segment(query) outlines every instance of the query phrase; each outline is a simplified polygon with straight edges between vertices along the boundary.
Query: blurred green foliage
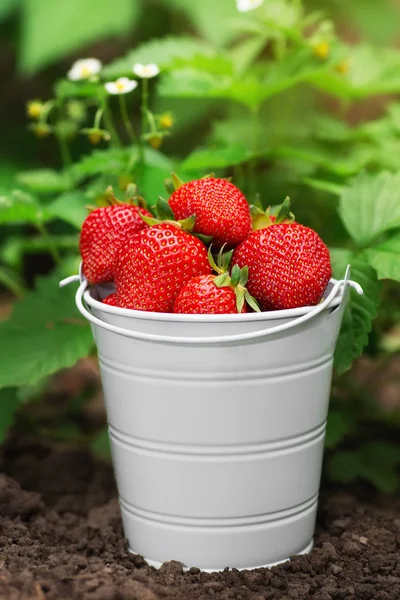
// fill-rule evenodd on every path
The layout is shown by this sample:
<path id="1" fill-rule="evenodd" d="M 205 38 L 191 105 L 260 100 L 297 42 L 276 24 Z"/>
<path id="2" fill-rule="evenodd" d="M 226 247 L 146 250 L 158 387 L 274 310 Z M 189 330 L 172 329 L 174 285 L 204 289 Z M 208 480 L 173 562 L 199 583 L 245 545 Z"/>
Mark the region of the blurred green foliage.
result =
<path id="1" fill-rule="evenodd" d="M 275 205 L 290 194 L 298 220 L 316 229 L 330 246 L 335 277 L 341 278 L 348 263 L 352 265 L 352 277 L 364 287 L 364 297 L 351 292 L 336 353 L 336 376 L 346 372 L 365 347 L 370 353 L 400 349 L 390 336 L 400 316 L 395 307 L 400 277 L 400 127 L 400 52 L 394 47 L 400 11 L 393 2 L 369 0 L 337 1 L 266 0 L 259 9 L 240 14 L 234 0 L 190 2 L 182 0 L 61 0 L 1 0 L 0 24 L 7 40 L 17 39 L 18 81 L 40 81 L 41 102 L 29 105 L 30 131 L 22 130 L 18 120 L 4 123 L 0 148 L 8 158 L 0 163 L 0 284 L 19 298 L 8 322 L 0 323 L 0 413 L 3 436 L 20 404 L 21 391 L 42 384 L 50 375 L 87 355 L 93 348 L 90 330 L 73 308 L 73 290 L 58 290 L 57 279 L 76 272 L 79 263 L 78 233 L 86 214 L 85 205 L 101 201 L 109 184 L 122 199 L 133 182 L 151 206 L 164 192 L 164 181 L 174 169 L 184 180 L 210 173 L 232 177 L 253 204 L 259 196 L 262 206 Z M 366 421 L 395 422 L 354 401 L 334 404 L 327 433 L 327 472 L 332 480 L 347 482 L 359 477 L 388 493 L 400 489 L 397 473 L 400 458 L 390 443 L 372 439 L 369 434 L 354 448 L 354 439 L 364 435 Z M 131 77 L 134 63 L 157 63 L 161 70 L 160 78 L 150 81 L 149 117 L 140 113 L 142 84 L 127 99 L 128 125 L 119 99 L 108 97 L 103 83 L 121 77 Z M 99 57 L 106 63 L 97 78 L 71 82 L 65 74 L 78 55 Z M 26 266 L 41 255 L 51 263 L 46 277 L 37 278 L 32 290 Z M 381 108 L 353 121 L 356 110 L 378 102 Z M 92 444 L 100 454 L 107 454 L 107 438 L 102 433 Z M 166 128 L 161 123 L 166 114 L 171 122 Z M 392 95 L 384 102 L 379 99 L 382 94 Z"/>

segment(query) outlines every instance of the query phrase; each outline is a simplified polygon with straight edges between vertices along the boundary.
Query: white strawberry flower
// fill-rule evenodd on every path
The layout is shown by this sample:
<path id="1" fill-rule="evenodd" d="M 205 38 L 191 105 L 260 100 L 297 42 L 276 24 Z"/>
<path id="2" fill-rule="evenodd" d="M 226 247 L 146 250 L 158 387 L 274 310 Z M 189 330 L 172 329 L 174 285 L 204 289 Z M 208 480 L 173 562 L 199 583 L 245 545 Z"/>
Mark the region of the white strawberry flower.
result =
<path id="1" fill-rule="evenodd" d="M 136 63 L 133 68 L 133 73 L 137 76 L 143 79 L 153 78 L 159 74 L 160 70 L 157 64 L 152 63 L 145 65 L 138 63 Z"/>
<path id="2" fill-rule="evenodd" d="M 130 79 L 126 77 L 119 77 L 116 81 L 112 82 L 107 82 L 104 87 L 109 94 L 116 95 L 125 94 L 130 92 L 134 90 L 138 85 L 137 81 Z"/>
<path id="3" fill-rule="evenodd" d="M 238 12 L 247 12 L 255 9 L 261 6 L 262 5 L 264 0 L 236 0 L 236 4 Z"/>
<path id="4" fill-rule="evenodd" d="M 88 79 L 96 75 L 101 71 L 102 67 L 101 61 L 95 58 L 89 58 L 85 59 L 80 59 L 74 62 L 71 68 L 67 74 L 68 78 L 72 81 L 78 81 Z"/>

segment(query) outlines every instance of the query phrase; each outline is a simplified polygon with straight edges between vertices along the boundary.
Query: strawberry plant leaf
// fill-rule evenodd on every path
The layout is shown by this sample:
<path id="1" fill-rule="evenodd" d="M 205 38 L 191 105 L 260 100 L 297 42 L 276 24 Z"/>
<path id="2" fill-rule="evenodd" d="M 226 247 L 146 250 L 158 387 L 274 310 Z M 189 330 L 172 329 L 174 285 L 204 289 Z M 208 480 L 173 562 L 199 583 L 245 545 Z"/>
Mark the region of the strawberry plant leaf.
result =
<path id="1" fill-rule="evenodd" d="M 120 36 L 128 33 L 138 13 L 138 2 L 134 0 L 113 0 L 113 4 L 106 0 L 69 0 L 60 12 L 58 4 L 50 0 L 24 0 L 22 13 L 21 58 L 21 68 L 26 72 L 32 73 L 46 65 L 101 38 L 113 36 Z"/>
<path id="2" fill-rule="evenodd" d="M 108 427 L 105 427 L 95 436 L 90 445 L 91 450 L 95 456 L 103 460 L 107 461 L 111 461 L 111 452 L 108 431 Z"/>
<path id="3" fill-rule="evenodd" d="M 51 169 L 38 169 L 36 170 L 24 171 L 19 173 L 17 177 L 17 182 L 21 185 L 27 188 L 30 192 L 42 194 L 50 194 L 63 192 L 71 188 L 73 184 L 71 177 L 67 174 L 61 173 Z"/>
<path id="4" fill-rule="evenodd" d="M 380 491 L 384 493 L 391 494 L 397 492 L 400 487 L 400 478 L 397 471 L 400 464 L 400 449 L 395 443 L 375 441 L 362 444 L 357 450 L 351 451 L 340 451 L 333 454 L 328 464 L 328 472 L 331 479 L 342 483 L 348 483 L 356 481 L 358 479 L 362 479 L 370 483 Z"/>
<path id="5" fill-rule="evenodd" d="M 349 71 L 345 74 L 341 74 L 332 69 L 316 73 L 310 77 L 310 81 L 320 89 L 332 95 L 345 99 L 357 99 L 380 94 L 397 93 L 400 89 L 400 54 L 397 50 L 390 48 L 378 48 L 366 43 L 348 49 L 349 61 Z"/>
<path id="6" fill-rule="evenodd" d="M 336 60 L 334 55 L 322 64 L 313 56 L 310 47 L 295 48 L 288 53 L 283 60 L 266 65 L 262 77 L 256 77 L 248 72 L 240 77 L 234 77 L 227 75 L 218 75 L 188 67 L 176 69 L 163 77 L 159 86 L 159 92 L 161 96 L 187 98 L 221 98 L 233 100 L 250 108 L 257 108 L 265 100 L 310 79 L 317 73 L 330 67 Z"/>
<path id="7" fill-rule="evenodd" d="M 14 190 L 6 195 L 0 195 L 0 224 L 9 224 L 29 222 L 33 224 L 45 222 L 49 217 L 46 209 L 40 205 L 38 200 L 30 194 L 18 190 Z"/>
<path id="8" fill-rule="evenodd" d="M 234 144 L 224 147 L 198 148 L 186 158 L 181 165 L 181 169 L 188 171 L 214 169 L 221 169 L 246 162 L 252 158 L 254 154 L 244 147 L 239 144 Z"/>
<path id="9" fill-rule="evenodd" d="M 355 451 L 337 451 L 332 456 L 328 464 L 328 470 L 329 478 L 333 481 L 341 483 L 350 483 L 356 481 L 359 477 L 361 468 L 360 465 L 360 455 Z"/>
<path id="10" fill-rule="evenodd" d="M 386 172 L 382 172 L 377 175 L 362 173 L 351 182 L 345 189 L 340 199 L 339 214 L 346 228 L 354 241 L 362 247 L 369 244 L 378 236 L 384 232 L 395 228 L 400 227 L 400 174 L 393 174 Z"/>
<path id="11" fill-rule="evenodd" d="M 355 418 L 351 415 L 342 411 L 331 409 L 329 412 L 325 438 L 325 447 L 329 449 L 335 448 L 349 433 L 353 432 L 356 424 Z"/>
<path id="12" fill-rule="evenodd" d="M 16 388 L 6 388 L 1 390 L 0 391 L 0 443 L 3 442 L 10 427 L 13 424 L 15 415 L 16 412 L 22 403 L 21 402 L 18 397 L 17 390 Z"/>
<path id="13" fill-rule="evenodd" d="M 266 35 L 255 35 L 242 41 L 231 50 L 231 55 L 236 75 L 240 75 L 246 72 L 246 71 L 259 55 L 267 43 L 267 39 Z"/>
<path id="14" fill-rule="evenodd" d="M 8 238 L 2 248 L 1 252 L 4 263 L 13 268 L 19 270 L 23 268 L 23 259 L 24 255 L 37 253 L 48 252 L 51 247 L 55 247 L 60 250 L 75 251 L 77 257 L 79 240 L 78 235 L 49 235 L 45 236 L 24 237 L 14 236 Z M 79 261 L 77 261 L 77 268 L 79 265 Z M 75 268 L 73 272 L 78 272 Z"/>
<path id="15" fill-rule="evenodd" d="M 73 98 L 74 97 L 80 98 L 91 97 L 96 97 L 100 98 L 108 96 L 103 83 L 99 82 L 82 81 L 76 82 L 65 79 L 56 82 L 54 87 L 56 96 L 61 99 Z"/>
<path id="16" fill-rule="evenodd" d="M 377 272 L 379 279 L 390 279 L 400 281 L 400 233 L 371 248 L 364 251 L 369 263 Z"/>
<path id="17" fill-rule="evenodd" d="M 14 309 L 8 321 L 0 324 L 0 337 L 2 341 L 0 348 L 0 387 L 7 387 L 33 384 L 60 369 L 73 366 L 79 358 L 86 356 L 94 345 L 90 327 L 76 309 L 74 300 L 75 290 L 73 285 L 59 290 L 58 283 L 60 277 L 55 274 L 49 277 L 38 279 L 36 288 L 15 304 Z"/>
<path id="18" fill-rule="evenodd" d="M 87 209 L 85 207 L 88 201 L 83 192 L 78 190 L 72 191 L 62 194 L 46 207 L 48 212 L 52 217 L 60 219 L 79 230 L 88 213 Z"/>
<path id="19" fill-rule="evenodd" d="M 84 156 L 81 160 L 73 165 L 70 169 L 71 175 L 79 180 L 82 180 L 88 177 L 100 174 L 114 175 L 118 176 L 122 173 L 129 172 L 129 166 L 131 161 L 131 171 L 133 166 L 138 158 L 138 153 L 135 147 L 129 148 L 110 148 L 102 150 L 97 150 L 88 155 Z"/>
<path id="20" fill-rule="evenodd" d="M 375 271 L 368 263 L 364 255 L 355 255 L 350 251 L 342 249 L 330 249 L 333 276 L 339 280 L 343 277 L 347 265 L 351 264 L 351 279 L 355 280 L 362 286 L 364 293 L 361 297 L 355 290 L 350 289 L 348 300 L 344 313 L 342 325 L 335 352 L 335 365 L 337 372 L 341 374 L 349 369 L 354 359 L 358 357 L 367 343 L 373 320 L 376 316 L 379 299 L 380 287 Z"/>
<path id="21" fill-rule="evenodd" d="M 336 196 L 340 196 L 343 192 L 345 185 L 341 184 L 331 181 L 319 179 L 309 178 L 304 178 L 302 182 L 312 188 L 319 190 L 325 191 Z"/>
<path id="22" fill-rule="evenodd" d="M 24 294 L 24 283 L 22 279 L 19 274 L 15 271 L 7 267 L 0 265 L 0 282 L 5 288 L 9 290 L 18 297 L 22 297 Z"/>
<path id="23" fill-rule="evenodd" d="M 240 21 L 240 15 L 237 10 L 234 2 L 230 0 L 201 0 L 201 2 L 189 2 L 186 0 L 164 0 L 174 10 L 181 10 L 189 19 L 198 33 L 205 39 L 214 45 L 222 47 L 232 40 L 236 33 L 233 27 L 234 24 Z"/>
<path id="24" fill-rule="evenodd" d="M 154 39 L 144 43 L 128 53 L 125 57 L 113 61 L 103 69 L 102 74 L 105 78 L 113 79 L 122 76 L 132 76 L 132 68 L 135 63 L 147 64 L 150 63 L 156 63 L 164 73 L 165 72 L 178 66 L 190 65 L 198 56 L 214 59 L 216 55 L 215 49 L 206 43 L 189 37 L 183 37 L 168 36 L 160 39 Z"/>
<path id="25" fill-rule="evenodd" d="M 145 148 L 145 164 L 138 182 L 141 195 L 145 198 L 146 202 L 151 206 L 155 204 L 159 196 L 165 195 L 164 180 L 171 175 L 171 173 L 175 168 L 175 164 L 170 158 L 158 151 L 151 148 Z"/>
<path id="26" fill-rule="evenodd" d="M 15 11 L 20 4 L 20 0 L 3 0 L 0 4 L 0 21 L 2 21 L 6 18 L 13 12 Z"/>

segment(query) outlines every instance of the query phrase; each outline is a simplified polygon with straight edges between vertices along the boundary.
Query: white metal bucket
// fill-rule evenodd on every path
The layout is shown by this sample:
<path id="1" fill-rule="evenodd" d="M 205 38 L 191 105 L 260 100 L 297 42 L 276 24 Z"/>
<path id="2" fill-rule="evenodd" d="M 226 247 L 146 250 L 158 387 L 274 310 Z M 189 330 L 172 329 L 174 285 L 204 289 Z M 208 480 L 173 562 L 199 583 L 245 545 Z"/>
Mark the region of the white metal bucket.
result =
<path id="1" fill-rule="evenodd" d="M 323 302 L 317 306 L 291 310 L 235 315 L 174 315 L 128 310 L 105 305 L 97 300 L 110 292 L 100 287 L 88 290 L 86 281 L 82 280 L 76 296 L 78 309 L 91 321 L 98 350 L 107 411 L 113 460 L 125 532 L 131 551 L 142 555 L 155 566 L 172 559 L 207 570 L 219 570 L 225 567 L 252 568 L 273 564 L 312 548 L 332 370 L 333 353 L 341 324 L 347 287 L 352 285 L 362 292 L 358 284 L 349 281 L 349 268 L 343 281 L 331 281 Z"/>

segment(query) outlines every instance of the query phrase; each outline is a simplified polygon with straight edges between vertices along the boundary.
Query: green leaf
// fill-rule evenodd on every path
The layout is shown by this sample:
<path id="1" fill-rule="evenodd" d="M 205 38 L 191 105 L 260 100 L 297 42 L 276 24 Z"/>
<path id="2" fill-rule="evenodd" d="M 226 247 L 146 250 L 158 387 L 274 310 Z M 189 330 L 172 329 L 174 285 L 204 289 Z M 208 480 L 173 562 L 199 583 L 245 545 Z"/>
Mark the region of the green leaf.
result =
<path id="1" fill-rule="evenodd" d="M 20 400 L 18 399 L 17 390 L 16 388 L 7 388 L 0 391 L 0 443 L 4 441 L 8 431 L 14 421 L 15 414 L 21 404 Z"/>
<path id="2" fill-rule="evenodd" d="M 48 252 L 53 247 L 62 250 L 67 250 L 70 252 L 75 250 L 77 255 L 78 251 L 79 238 L 78 235 L 48 235 L 46 236 L 25 237 L 17 236 L 8 237 L 1 250 L 2 259 L 6 264 L 15 269 L 21 270 L 23 266 L 23 258 L 25 254 L 34 254 Z M 79 259 L 76 266 L 79 267 Z M 77 272 L 77 268 L 73 271 Z"/>
<path id="3" fill-rule="evenodd" d="M 312 188 L 330 193 L 336 196 L 340 196 L 343 192 L 345 186 L 334 182 L 325 180 L 310 178 L 304 178 L 302 182 Z"/>
<path id="4" fill-rule="evenodd" d="M 309 80 L 319 88 L 332 95 L 345 99 L 359 99 L 380 94 L 397 93 L 400 89 L 400 54 L 397 50 L 390 48 L 380 48 L 367 44 L 362 44 L 348 49 L 349 61 L 349 70 L 347 74 L 340 74 L 332 70 L 322 71 L 311 76 Z"/>
<path id="5" fill-rule="evenodd" d="M 358 134 L 357 129 L 351 127 L 343 121 L 335 118 L 330 115 L 318 114 L 313 116 L 311 123 L 312 133 L 315 138 L 331 142 L 346 142 L 355 139 Z"/>
<path id="6" fill-rule="evenodd" d="M 70 169 L 71 174 L 79 180 L 85 179 L 87 177 L 100 174 L 121 175 L 127 172 L 131 172 L 138 158 L 138 153 L 135 147 L 129 148 L 110 148 L 102 150 L 96 150 L 89 155 L 85 156 L 78 162 L 73 165 Z"/>
<path id="7" fill-rule="evenodd" d="M 22 279 L 18 273 L 6 267 L 0 265 L 0 282 L 5 288 L 9 290 L 14 294 L 19 297 L 23 296 L 25 291 L 24 287 L 24 283 Z"/>
<path id="8" fill-rule="evenodd" d="M 0 4 L 0 21 L 2 21 L 8 17 L 18 8 L 21 2 L 21 0 L 2 0 Z"/>
<path id="9" fill-rule="evenodd" d="M 0 348 L 0 387 L 7 387 L 34 384 L 41 379 L 61 369 L 73 366 L 77 360 L 87 355 L 93 346 L 93 340 L 89 325 L 77 311 L 74 299 L 76 289 L 72 285 L 60 290 L 58 286 L 59 276 L 53 275 L 47 278 L 39 278 L 35 290 L 30 292 L 20 301 L 15 304 L 14 309 L 8 321 L 0 324 L 0 338 L 2 342 Z"/>
<path id="10" fill-rule="evenodd" d="M 369 263 L 377 272 L 379 279 L 390 279 L 400 281 L 400 233 L 365 251 Z"/>
<path id="11" fill-rule="evenodd" d="M 166 156 L 160 152 L 151 148 L 145 148 L 145 165 L 139 181 L 139 187 L 141 195 L 145 198 L 149 205 L 152 206 L 157 202 L 157 198 L 165 193 L 164 184 L 164 180 L 170 176 L 175 167 L 174 163 Z"/>
<path id="12" fill-rule="evenodd" d="M 41 206 L 35 197 L 19 190 L 14 190 L 5 196 L 1 195 L 0 198 L 0 224 L 17 223 L 24 223 L 26 222 L 35 224 L 44 222 L 48 217 L 46 210 Z"/>
<path id="13" fill-rule="evenodd" d="M 366 37 L 375 43 L 386 44 L 394 42 L 396 38 L 398 30 L 397 26 L 400 15 L 398 6 L 389 2 L 377 3 L 376 0 L 353 0 L 342 7 L 343 14 L 346 20 L 351 20 L 355 24 L 356 30 L 361 32 L 363 37 Z"/>
<path id="14" fill-rule="evenodd" d="M 382 441 L 375 441 L 364 444 L 361 448 L 360 453 L 360 461 L 361 465 L 360 472 L 360 476 L 371 483 L 381 492 L 390 494 L 396 492 L 400 486 L 400 476 L 397 471 L 400 464 L 400 449 L 398 445 L 393 443 Z"/>
<path id="15" fill-rule="evenodd" d="M 71 177 L 67 174 L 61 173 L 51 169 L 38 169 L 36 170 L 24 171 L 19 173 L 17 177 L 18 183 L 34 193 L 47 194 L 59 193 L 67 190 L 71 188 L 73 184 Z"/>
<path id="16" fill-rule="evenodd" d="M 382 233 L 394 228 L 400 227 L 400 174 L 392 174 L 385 171 L 376 175 L 362 173 L 345 189 L 340 199 L 339 212 L 341 218 L 350 235 L 361 247 L 367 245 Z"/>
<path id="17" fill-rule="evenodd" d="M 325 440 L 325 448 L 331 449 L 335 447 L 350 433 L 354 430 L 355 420 L 353 416 L 338 410 L 330 410 L 328 418 Z"/>
<path id="18" fill-rule="evenodd" d="M 76 82 L 66 79 L 58 81 L 55 85 L 55 93 L 58 98 L 62 99 L 66 99 L 75 97 L 80 98 L 106 97 L 107 93 L 102 82 L 98 82 L 82 81 Z"/>
<path id="19" fill-rule="evenodd" d="M 328 465 L 328 470 L 329 476 L 333 481 L 343 483 L 351 483 L 358 479 L 361 470 L 360 463 L 360 457 L 358 453 L 354 451 L 340 451 L 334 453 Z"/>
<path id="20" fill-rule="evenodd" d="M 188 171 L 214 169 L 221 169 L 246 162 L 254 156 L 250 151 L 238 144 L 233 144 L 226 147 L 215 147 L 196 149 L 185 159 L 181 165 L 181 170 Z"/>
<path id="21" fill-rule="evenodd" d="M 134 0 L 85 0 L 70 0 L 62 5 L 62 10 L 57 2 L 50 0 L 25 0 L 23 4 L 22 21 L 22 27 L 21 68 L 26 72 L 31 73 L 61 58 L 98 40 L 128 34 L 138 14 L 138 3 Z"/>
<path id="22" fill-rule="evenodd" d="M 63 193 L 45 208 L 52 217 L 58 218 L 71 225 L 80 231 L 83 222 L 88 214 L 87 210 L 85 207 L 88 201 L 83 192 L 79 190 Z"/>
<path id="23" fill-rule="evenodd" d="M 377 152 L 371 144 L 358 144 L 347 151 L 340 149 L 333 149 L 319 143 L 309 142 L 305 142 L 300 146 L 277 147 L 276 149 L 267 151 L 267 155 L 273 154 L 281 158 L 294 158 L 309 162 L 321 168 L 329 173 L 342 177 L 347 177 L 357 174 L 364 167 L 373 161 Z"/>
<path id="24" fill-rule="evenodd" d="M 363 296 L 358 295 L 354 289 L 349 289 L 349 297 L 344 314 L 343 321 L 335 352 L 335 366 L 338 373 L 342 374 L 350 367 L 354 359 L 358 357 L 367 343 L 373 320 L 376 316 L 379 300 L 380 286 L 373 268 L 368 264 L 364 255 L 355 255 L 350 251 L 342 249 L 330 249 L 333 276 L 338 279 L 343 278 L 347 265 L 351 264 L 351 279 L 359 283 L 363 287 Z"/>
<path id="25" fill-rule="evenodd" d="M 230 52 L 236 75 L 244 74 L 259 55 L 267 43 L 267 39 L 265 35 L 257 35 L 248 38 L 242 41 L 236 46 Z"/>
<path id="26" fill-rule="evenodd" d="M 237 11 L 235 3 L 231 0 L 203 0 L 199 1 L 177 0 L 164 0 L 175 10 L 179 9 L 185 13 L 192 23 L 199 34 L 214 45 L 223 46 L 232 40 L 236 33 L 233 26 L 235 22 L 239 21 L 241 16 Z"/>
<path id="27" fill-rule="evenodd" d="M 320 72 L 329 68 L 334 56 L 323 64 L 314 58 L 310 48 L 306 47 L 296 48 L 287 53 L 283 60 L 259 65 L 260 76 L 256 77 L 254 73 L 249 72 L 239 77 L 234 77 L 227 74 L 223 75 L 218 75 L 188 67 L 174 70 L 163 77 L 159 86 L 159 92 L 161 96 L 187 98 L 220 98 L 233 100 L 253 109 L 257 108 L 265 100 L 310 79 Z"/>
<path id="28" fill-rule="evenodd" d="M 400 478 L 397 471 L 400 464 L 400 451 L 399 446 L 393 443 L 376 441 L 363 444 L 358 450 L 336 452 L 332 457 L 328 466 L 328 473 L 332 480 L 344 483 L 351 483 L 361 478 L 370 483 L 381 492 L 390 494 L 396 492 L 400 486 Z"/>
<path id="29" fill-rule="evenodd" d="M 112 62 L 104 68 L 102 75 L 106 78 L 113 79 L 122 76 L 132 75 L 132 68 L 135 63 L 147 64 L 150 63 L 156 63 L 163 72 L 180 66 L 196 64 L 196 60 L 199 57 L 207 58 L 213 60 L 216 58 L 216 53 L 214 48 L 203 42 L 190 37 L 181 37 L 169 36 L 159 39 L 153 39 L 142 44 L 133 50 L 129 51 L 127 55 Z"/>
<path id="30" fill-rule="evenodd" d="M 90 447 L 95 456 L 103 460 L 111 461 L 111 452 L 108 432 L 108 428 L 104 427 L 95 437 L 92 441 Z"/>

